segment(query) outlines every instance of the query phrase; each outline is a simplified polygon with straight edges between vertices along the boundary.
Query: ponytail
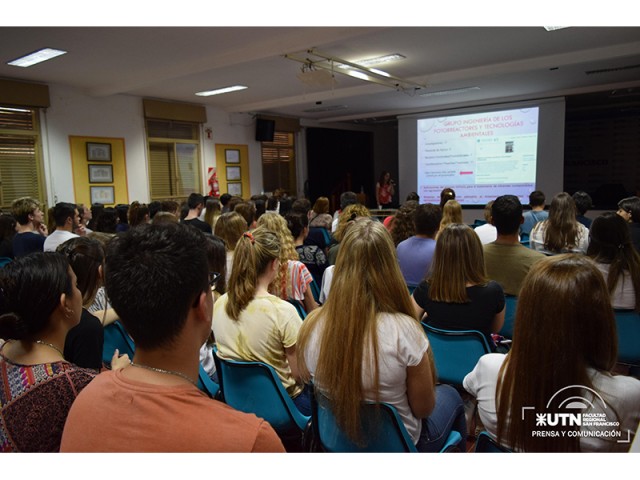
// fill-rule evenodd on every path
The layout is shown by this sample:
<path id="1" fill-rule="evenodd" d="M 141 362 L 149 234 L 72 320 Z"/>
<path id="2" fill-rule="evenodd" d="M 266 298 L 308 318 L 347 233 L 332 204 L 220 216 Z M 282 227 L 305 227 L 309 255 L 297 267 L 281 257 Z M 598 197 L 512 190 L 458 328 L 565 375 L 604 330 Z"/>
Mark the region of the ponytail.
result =
<path id="1" fill-rule="evenodd" d="M 277 237 L 274 233 L 259 226 L 253 233 L 249 232 L 244 233 L 235 247 L 233 263 L 228 288 L 228 301 L 225 308 L 228 316 L 234 320 L 238 320 L 241 313 L 254 298 L 257 285 L 258 277 L 265 272 L 270 262 L 279 257 L 280 247 Z"/>

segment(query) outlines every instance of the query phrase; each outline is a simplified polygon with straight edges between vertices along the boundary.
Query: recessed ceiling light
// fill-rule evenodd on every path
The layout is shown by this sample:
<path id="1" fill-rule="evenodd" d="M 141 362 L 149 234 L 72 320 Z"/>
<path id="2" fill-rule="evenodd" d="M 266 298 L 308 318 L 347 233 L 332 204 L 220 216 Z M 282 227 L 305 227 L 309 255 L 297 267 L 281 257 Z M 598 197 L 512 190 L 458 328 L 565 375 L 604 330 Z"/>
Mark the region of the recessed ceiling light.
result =
<path id="1" fill-rule="evenodd" d="M 6 64 L 21 67 L 28 67 L 51 59 L 56 57 L 67 53 L 68 52 L 56 49 L 49 48 L 45 48 L 11 61 Z"/>
<path id="2" fill-rule="evenodd" d="M 235 86 L 231 86 L 218 89 L 214 90 L 198 92 L 194 95 L 201 96 L 209 96 L 227 93 L 235 91 L 243 90 L 248 88 L 247 86 L 237 85 Z"/>
<path id="3" fill-rule="evenodd" d="M 563 29 L 568 28 L 570 27 L 564 26 L 544 26 L 545 30 L 549 31 L 553 31 Z"/>

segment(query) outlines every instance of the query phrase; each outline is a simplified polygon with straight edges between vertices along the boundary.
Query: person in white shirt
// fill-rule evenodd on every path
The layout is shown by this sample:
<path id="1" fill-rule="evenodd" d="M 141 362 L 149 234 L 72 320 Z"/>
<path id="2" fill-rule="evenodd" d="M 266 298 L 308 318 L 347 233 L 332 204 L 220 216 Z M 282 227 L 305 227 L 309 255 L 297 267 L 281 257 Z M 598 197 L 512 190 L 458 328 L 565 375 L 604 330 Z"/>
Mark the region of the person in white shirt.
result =
<path id="1" fill-rule="evenodd" d="M 580 254 L 563 254 L 542 259 L 531 267 L 519 295 L 512 348 L 508 354 L 488 354 L 481 357 L 473 371 L 463 381 L 464 388 L 477 399 L 479 417 L 488 433 L 501 444 L 516 451 L 535 452 L 627 452 L 640 420 L 640 381 L 630 376 L 610 374 L 617 361 L 616 326 L 607 288 L 601 273 L 589 258 Z M 577 424 L 560 420 L 562 414 L 583 420 Z"/>
<path id="2" fill-rule="evenodd" d="M 75 204 L 64 202 L 60 202 L 52 209 L 52 213 L 56 228 L 55 231 L 49 234 L 44 243 L 43 249 L 45 252 L 50 251 L 55 252 L 58 246 L 66 241 L 79 235 L 72 232 L 85 232 L 80 225 L 81 219 L 77 208 Z"/>

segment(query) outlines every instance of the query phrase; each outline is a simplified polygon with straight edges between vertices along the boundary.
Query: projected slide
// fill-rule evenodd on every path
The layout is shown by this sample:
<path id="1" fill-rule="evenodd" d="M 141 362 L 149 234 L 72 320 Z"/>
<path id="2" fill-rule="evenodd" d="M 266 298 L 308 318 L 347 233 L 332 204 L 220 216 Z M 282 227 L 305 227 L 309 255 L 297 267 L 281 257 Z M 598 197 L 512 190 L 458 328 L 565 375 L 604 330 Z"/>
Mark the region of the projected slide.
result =
<path id="1" fill-rule="evenodd" d="M 463 204 L 484 204 L 500 195 L 508 193 L 516 195 L 526 203 L 530 192 L 535 189 L 536 175 L 539 108 L 530 108 L 417 120 L 418 136 L 418 191 L 422 203 L 439 203 L 441 189 L 451 186 L 456 192 L 456 199 Z"/>

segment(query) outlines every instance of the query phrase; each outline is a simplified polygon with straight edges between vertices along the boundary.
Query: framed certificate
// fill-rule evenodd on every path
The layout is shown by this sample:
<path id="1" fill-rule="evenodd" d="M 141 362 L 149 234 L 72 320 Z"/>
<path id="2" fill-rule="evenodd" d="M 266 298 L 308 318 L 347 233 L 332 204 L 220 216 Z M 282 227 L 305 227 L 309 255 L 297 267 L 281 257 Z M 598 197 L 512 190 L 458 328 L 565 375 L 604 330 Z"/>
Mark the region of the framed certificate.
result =
<path id="1" fill-rule="evenodd" d="M 239 164 L 240 162 L 240 151 L 236 149 L 226 149 L 225 152 L 225 161 L 226 163 L 235 164 Z"/>
<path id="2" fill-rule="evenodd" d="M 239 166 L 227 166 L 226 169 L 226 177 L 228 181 L 234 181 L 241 180 L 241 167 Z"/>
<path id="3" fill-rule="evenodd" d="M 113 170 L 111 165 L 89 165 L 89 183 L 113 183 Z"/>
<path id="4" fill-rule="evenodd" d="M 94 161 L 111 162 L 112 158 L 111 153 L 111 144 L 107 143 L 98 143 L 86 142 L 87 156 L 87 161 Z"/>
<path id="5" fill-rule="evenodd" d="M 240 182 L 228 182 L 227 185 L 227 191 L 230 195 L 235 196 L 242 197 L 242 183 Z"/>
<path id="6" fill-rule="evenodd" d="M 91 203 L 110 204 L 115 204 L 114 186 L 91 186 L 90 191 Z"/>

